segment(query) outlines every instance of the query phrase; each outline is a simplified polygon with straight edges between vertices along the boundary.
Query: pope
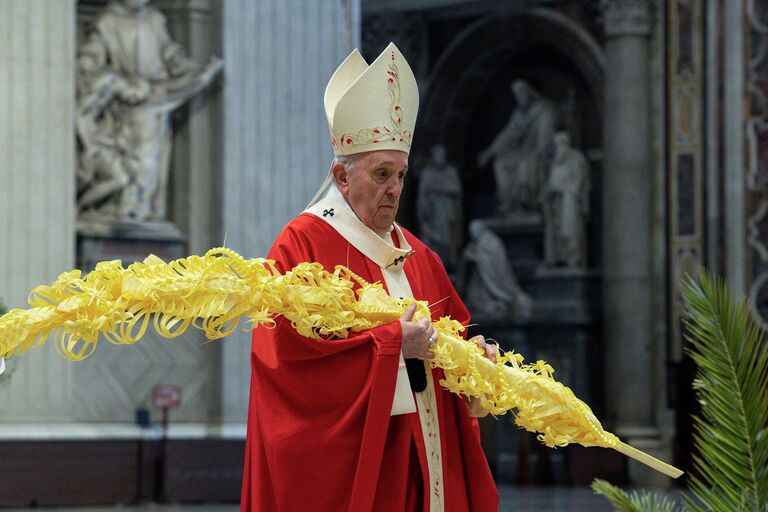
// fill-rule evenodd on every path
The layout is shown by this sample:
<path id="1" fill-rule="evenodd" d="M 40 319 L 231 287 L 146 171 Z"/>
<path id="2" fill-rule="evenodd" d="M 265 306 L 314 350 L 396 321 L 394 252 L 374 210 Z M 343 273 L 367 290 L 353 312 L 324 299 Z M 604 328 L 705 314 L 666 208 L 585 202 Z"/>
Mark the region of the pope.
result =
<path id="1" fill-rule="evenodd" d="M 254 329 L 251 359 L 252 373 L 241 511 L 273 510 L 364 511 L 497 511 L 499 497 L 480 444 L 478 425 L 473 413 L 480 408 L 439 386 L 444 371 L 429 366 L 437 333 L 426 319 L 414 323 L 415 304 L 400 319 L 343 339 L 316 340 L 299 335 L 286 317 L 275 318 L 276 325 Z M 392 298 L 414 298 L 429 303 L 433 322 L 447 315 L 467 326 L 470 317 L 436 254 L 394 221 L 408 170 L 408 159 L 418 107 L 418 88 L 410 66 L 392 43 L 369 66 L 356 50 L 339 66 L 327 85 L 324 102 L 335 156 L 326 182 L 308 208 L 282 230 L 268 256 L 283 274 L 302 262 L 319 262 L 328 272 L 343 264 L 368 282 L 382 282 Z M 490 360 L 496 358 L 496 347 L 478 336 L 473 340 Z"/>

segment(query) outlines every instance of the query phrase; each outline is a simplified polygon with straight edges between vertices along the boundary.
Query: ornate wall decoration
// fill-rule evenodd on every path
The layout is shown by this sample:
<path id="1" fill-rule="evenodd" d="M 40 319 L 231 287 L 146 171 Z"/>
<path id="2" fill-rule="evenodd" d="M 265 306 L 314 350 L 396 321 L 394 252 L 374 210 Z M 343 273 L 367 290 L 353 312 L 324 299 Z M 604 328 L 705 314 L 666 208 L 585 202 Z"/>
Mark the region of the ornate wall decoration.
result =
<path id="1" fill-rule="evenodd" d="M 746 123 L 746 179 L 747 255 L 744 263 L 749 294 L 756 315 L 762 323 L 764 327 L 768 326 L 768 123 L 766 119 L 768 112 L 768 5 L 758 0 L 748 0 L 746 7 L 746 24 L 744 33 L 746 54 L 746 75 L 745 86 L 748 103 Z"/>
<path id="2" fill-rule="evenodd" d="M 673 362 L 679 362 L 683 355 L 682 329 L 678 328 L 681 322 L 682 308 L 680 285 L 686 273 L 694 272 L 704 255 L 704 237 L 703 214 L 704 205 L 703 124 L 702 108 L 704 75 L 702 46 L 703 42 L 702 3 L 695 0 L 675 0 L 667 4 L 667 92 L 669 117 L 668 158 L 668 248 L 670 272 L 668 296 L 670 311 L 670 357 Z"/>
<path id="3" fill-rule="evenodd" d="M 426 25 L 424 17 L 416 13 L 410 13 L 389 11 L 382 14 L 375 14 L 366 16 L 363 21 L 362 42 L 363 55 L 368 58 L 372 58 L 379 54 L 387 45 L 391 41 L 395 43 L 404 55 L 408 56 L 412 68 L 417 80 L 424 78 L 427 70 L 427 65 L 423 57 L 426 53 Z"/>
<path id="4" fill-rule="evenodd" d="M 623 35 L 634 34 L 647 34 L 651 23 L 651 14 L 648 0 L 601 0 L 603 10 L 606 35 L 623 34 Z"/>

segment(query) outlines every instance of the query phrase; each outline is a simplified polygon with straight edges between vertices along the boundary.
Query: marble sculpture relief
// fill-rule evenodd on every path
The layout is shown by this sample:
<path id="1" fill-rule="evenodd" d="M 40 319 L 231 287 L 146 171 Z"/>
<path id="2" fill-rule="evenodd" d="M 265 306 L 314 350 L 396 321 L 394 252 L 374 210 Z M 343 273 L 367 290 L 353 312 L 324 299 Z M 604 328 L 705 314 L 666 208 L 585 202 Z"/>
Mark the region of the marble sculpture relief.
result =
<path id="1" fill-rule="evenodd" d="M 76 121 L 79 146 L 78 185 L 79 221 L 116 222 L 164 221 L 167 217 L 167 188 L 172 139 L 171 112 L 205 88 L 224 67 L 220 59 L 214 57 L 203 67 L 198 66 L 168 34 L 164 14 L 148 5 L 148 0 L 124 0 L 110 2 L 94 23 L 94 29 L 78 52 Z"/>
<path id="2" fill-rule="evenodd" d="M 462 209 L 462 185 L 457 169 L 448 162 L 446 148 L 441 144 L 436 144 L 431 151 L 431 160 L 419 174 L 418 192 L 416 204 L 417 216 L 421 239 L 438 254 L 449 271 L 455 268 L 458 262 L 461 241 Z"/>
<path id="3" fill-rule="evenodd" d="M 544 247 L 545 263 L 554 266 L 564 266 L 572 268 L 582 268 L 586 266 L 586 224 L 589 213 L 589 192 L 590 184 L 588 163 L 581 152 L 571 147 L 569 135 L 565 132 L 558 132 L 554 137 L 555 153 L 547 182 L 542 193 L 542 203 L 544 215 L 545 242 Z"/>
<path id="4" fill-rule="evenodd" d="M 498 213 L 504 215 L 532 212 L 538 209 L 538 201 L 541 185 L 546 175 L 548 160 L 551 155 L 551 145 L 557 119 L 557 110 L 554 104 L 545 98 L 524 80 L 514 80 L 511 85 L 511 91 L 516 101 L 516 107 L 507 124 L 488 147 L 478 155 L 478 166 L 483 167 L 493 161 L 493 173 L 497 188 Z"/>

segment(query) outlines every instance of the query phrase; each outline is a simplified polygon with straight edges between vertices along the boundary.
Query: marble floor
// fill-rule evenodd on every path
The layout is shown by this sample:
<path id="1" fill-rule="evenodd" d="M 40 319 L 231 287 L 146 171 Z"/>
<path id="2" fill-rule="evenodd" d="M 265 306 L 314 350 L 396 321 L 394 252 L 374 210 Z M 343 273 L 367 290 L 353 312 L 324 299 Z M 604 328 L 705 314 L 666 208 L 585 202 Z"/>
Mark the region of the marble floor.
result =
<path id="1" fill-rule="evenodd" d="M 500 498 L 500 511 L 517 512 L 536 512 L 540 511 L 553 512 L 611 512 L 613 509 L 605 498 L 594 494 L 590 488 L 558 487 L 523 487 L 501 486 L 499 490 Z"/>
<path id="2" fill-rule="evenodd" d="M 501 486 L 499 490 L 500 496 L 500 511 L 519 512 L 609 512 L 613 509 L 604 498 L 595 495 L 587 488 L 545 487 L 527 488 L 507 486 Z M 222 512 L 239 512 L 238 505 L 168 505 L 146 504 L 138 506 L 48 508 L 41 507 L 36 510 L 42 512 Z M 4 512 L 15 512 L 28 511 L 32 509 L 0 509 Z"/>

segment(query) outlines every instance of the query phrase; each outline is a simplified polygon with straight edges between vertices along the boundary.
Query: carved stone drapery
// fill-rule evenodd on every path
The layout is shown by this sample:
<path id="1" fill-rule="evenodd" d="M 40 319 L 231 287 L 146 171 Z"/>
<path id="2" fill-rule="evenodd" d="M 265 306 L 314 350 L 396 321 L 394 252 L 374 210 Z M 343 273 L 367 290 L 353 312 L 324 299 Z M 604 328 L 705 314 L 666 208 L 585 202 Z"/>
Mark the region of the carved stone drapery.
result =
<path id="1" fill-rule="evenodd" d="M 171 36 L 167 29 L 166 16 L 152 5 L 135 5 L 110 2 L 99 12 L 78 51 L 78 65 L 77 132 L 79 144 L 78 181 L 78 200 L 79 218 L 86 230 L 93 224 L 118 224 L 128 222 L 162 222 L 167 219 L 168 179 L 173 141 L 170 117 L 172 112 L 208 85 L 222 67 L 216 58 L 200 67 Z"/>

